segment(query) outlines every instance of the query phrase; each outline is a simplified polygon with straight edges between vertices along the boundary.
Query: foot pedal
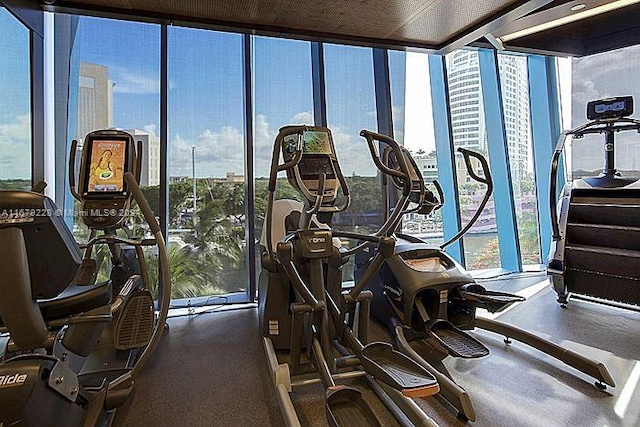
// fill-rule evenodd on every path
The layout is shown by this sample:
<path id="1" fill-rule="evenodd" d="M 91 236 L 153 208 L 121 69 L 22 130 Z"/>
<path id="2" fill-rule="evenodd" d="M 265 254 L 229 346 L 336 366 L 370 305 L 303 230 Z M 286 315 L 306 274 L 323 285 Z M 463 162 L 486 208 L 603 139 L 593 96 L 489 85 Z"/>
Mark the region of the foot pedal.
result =
<path id="1" fill-rule="evenodd" d="M 421 366 L 405 355 L 394 350 L 390 344 L 379 342 L 369 344 L 363 348 L 361 360 L 363 367 L 368 374 L 390 386 L 402 392 L 405 396 L 412 397 L 425 397 L 438 393 L 439 386 L 434 376 Z"/>
<path id="2" fill-rule="evenodd" d="M 84 259 L 81 266 L 73 280 L 73 285 L 80 286 L 94 285 L 97 277 L 97 265 L 95 259 Z"/>
<path id="3" fill-rule="evenodd" d="M 327 391 L 326 400 L 326 413 L 328 424 L 332 427 L 342 426 L 355 427 L 367 427 L 369 426 L 378 427 L 382 425 L 375 416 L 372 410 L 357 389 L 344 386 L 337 386 Z"/>
<path id="4" fill-rule="evenodd" d="M 114 347 L 119 350 L 126 350 L 144 347 L 150 342 L 153 332 L 155 321 L 155 317 L 153 299 L 149 291 L 144 290 L 142 291 L 134 291 L 127 300 L 122 308 L 122 312 L 117 320 L 114 337 Z"/>
<path id="5" fill-rule="evenodd" d="M 524 297 L 513 294 L 493 291 L 489 291 L 482 286 L 477 284 L 469 284 L 460 287 L 458 290 L 459 294 L 459 298 L 456 298 L 456 302 L 476 307 L 483 308 L 493 313 L 501 311 L 510 305 L 516 302 L 521 302 L 526 300 Z"/>
<path id="6" fill-rule="evenodd" d="M 468 334 L 462 331 L 449 322 L 441 319 L 430 322 L 427 326 L 428 331 L 431 333 L 427 335 L 427 340 L 431 340 L 443 347 L 454 357 L 471 358 L 477 358 L 489 355 L 489 350 L 480 342 Z"/>

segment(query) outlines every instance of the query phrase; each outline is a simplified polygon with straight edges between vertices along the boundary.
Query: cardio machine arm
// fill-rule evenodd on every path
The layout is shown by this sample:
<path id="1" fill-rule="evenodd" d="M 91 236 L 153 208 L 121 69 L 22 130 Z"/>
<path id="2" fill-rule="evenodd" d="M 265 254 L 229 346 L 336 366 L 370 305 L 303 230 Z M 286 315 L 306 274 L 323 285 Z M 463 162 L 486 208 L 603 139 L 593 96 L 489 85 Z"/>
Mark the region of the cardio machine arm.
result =
<path id="1" fill-rule="evenodd" d="M 471 177 L 474 180 L 487 186 L 485 194 L 482 200 L 473 216 L 465 226 L 455 235 L 447 241 L 442 244 L 440 248 L 445 248 L 462 237 L 475 223 L 479 217 L 491 196 L 493 189 L 493 183 L 489 166 L 485 157 L 476 152 L 459 147 L 457 151 L 463 155 L 467 172 Z M 480 163 L 483 176 L 478 175 L 474 170 L 471 158 L 477 159 Z"/>
<path id="2" fill-rule="evenodd" d="M 70 154 L 68 169 L 68 175 L 70 191 L 74 198 L 81 202 L 81 198 L 78 192 L 76 182 L 75 168 L 76 162 L 76 155 L 78 142 L 75 138 L 73 141 L 72 139 Z"/>
<path id="3" fill-rule="evenodd" d="M 442 208 L 445 202 L 444 193 L 442 188 L 440 184 L 437 180 L 433 180 L 432 183 L 435 188 L 437 193 L 437 197 L 435 197 L 433 201 L 427 200 L 423 200 L 423 205 L 427 204 L 431 211 L 435 211 Z M 419 209 L 418 213 L 421 213 Z"/>
<path id="4" fill-rule="evenodd" d="M 282 241 L 278 242 L 277 247 L 278 260 L 296 290 L 307 304 L 315 311 L 320 311 L 324 310 L 325 306 L 324 302 L 317 299 L 310 290 L 308 285 L 304 283 L 293 261 L 293 245 L 291 241 L 296 235 L 290 235 Z"/>
<path id="5" fill-rule="evenodd" d="M 388 176 L 397 178 L 402 186 L 402 194 L 396 204 L 396 207 L 375 235 L 380 236 L 386 235 L 391 231 L 395 230 L 411 193 L 411 178 L 406 159 L 401 148 L 396 141 L 387 136 L 366 130 L 361 130 L 360 135 L 365 138 L 368 144 L 371 156 L 375 164 L 382 173 Z M 398 167 L 397 169 L 386 166 L 381 158 L 377 148 L 374 143 L 375 140 L 386 144 L 390 147 L 396 158 Z"/>
<path id="6" fill-rule="evenodd" d="M 307 127 L 305 126 L 287 126 L 280 129 L 275 141 L 273 151 L 269 177 L 266 214 L 265 218 L 266 228 L 266 248 L 270 260 L 274 260 L 272 236 L 272 212 L 276 188 L 278 172 L 287 170 L 292 168 L 299 163 L 302 157 L 303 149 L 303 143 L 302 134 Z M 282 152 L 284 158 L 284 141 L 286 137 L 293 135 L 299 135 L 291 157 L 287 162 L 286 157 L 281 165 L 279 162 L 280 154 Z"/>
<path id="7" fill-rule="evenodd" d="M 124 175 L 124 179 L 134 199 L 138 205 L 155 238 L 158 249 L 158 253 L 160 269 L 159 297 L 163 298 L 159 301 L 159 311 L 155 326 L 151 340 L 140 356 L 137 362 L 131 371 L 124 376 L 135 377 L 136 373 L 141 369 L 151 356 L 161 337 L 166 322 L 171 295 L 171 280 L 168 254 L 163 235 L 154 214 L 142 192 L 135 177 L 130 171 Z"/>

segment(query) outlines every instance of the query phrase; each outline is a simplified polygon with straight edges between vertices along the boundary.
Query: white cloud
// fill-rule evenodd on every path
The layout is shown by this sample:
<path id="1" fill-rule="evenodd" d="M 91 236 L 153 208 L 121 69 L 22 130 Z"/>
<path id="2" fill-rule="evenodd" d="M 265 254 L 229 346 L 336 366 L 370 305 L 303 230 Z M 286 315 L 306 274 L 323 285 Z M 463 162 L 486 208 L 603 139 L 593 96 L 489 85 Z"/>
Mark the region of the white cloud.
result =
<path id="1" fill-rule="evenodd" d="M 123 67 L 115 66 L 109 66 L 109 80 L 115 84 L 113 88 L 114 93 L 147 94 L 159 94 L 160 88 L 160 81 L 158 75 L 149 75 L 134 71 Z"/>
<path id="2" fill-rule="evenodd" d="M 309 112 L 301 112 L 294 115 L 291 120 L 291 124 L 300 124 L 313 125 L 314 121 L 313 113 Z"/>
<path id="3" fill-rule="evenodd" d="M 149 124 L 144 126 L 143 125 L 143 130 L 147 133 L 151 135 L 157 136 L 156 132 L 157 128 L 155 124 Z"/>
<path id="4" fill-rule="evenodd" d="M 244 138 L 240 131 L 230 126 L 225 126 L 218 132 L 207 129 L 194 140 L 186 140 L 177 134 L 170 143 L 169 176 L 190 176 L 192 172 L 192 147 L 195 147 L 196 176 L 202 176 L 225 177 L 227 172 L 233 172 L 242 175 L 244 171 Z"/>
<path id="5" fill-rule="evenodd" d="M 192 170 L 191 147 L 195 145 L 196 171 L 197 176 L 225 177 L 227 172 L 233 172 L 237 174 L 244 174 L 244 137 L 241 131 L 230 126 L 226 126 L 218 131 L 207 129 L 194 140 L 188 140 L 176 134 L 170 142 L 169 172 L 171 176 L 191 176 Z M 351 135 L 338 126 L 333 126 L 331 129 L 336 146 L 337 154 L 344 174 L 348 176 L 353 174 L 371 176 L 376 174 L 377 170 L 371 158 L 367 144 L 365 139 L 356 134 Z M 254 165 L 256 177 L 267 177 L 269 173 L 274 142 L 278 132 L 277 128 L 269 123 L 264 115 L 256 115 L 254 123 Z M 312 123 L 312 116 L 310 112 L 300 112 L 293 116 L 290 124 Z M 145 127 L 146 131 L 156 130 L 150 127 Z"/>
<path id="6" fill-rule="evenodd" d="M 0 124 L 0 179 L 29 178 L 31 174 L 30 160 L 31 154 L 31 145 L 30 141 L 31 129 L 30 114 L 18 115 L 9 123 Z"/>

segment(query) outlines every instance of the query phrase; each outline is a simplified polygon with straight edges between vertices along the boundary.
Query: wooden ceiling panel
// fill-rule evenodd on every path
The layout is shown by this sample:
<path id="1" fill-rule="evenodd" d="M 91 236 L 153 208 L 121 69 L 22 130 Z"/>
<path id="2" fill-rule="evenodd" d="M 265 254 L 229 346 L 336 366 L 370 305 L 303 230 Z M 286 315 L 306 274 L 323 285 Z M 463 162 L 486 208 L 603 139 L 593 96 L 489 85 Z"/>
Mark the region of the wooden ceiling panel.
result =
<path id="1" fill-rule="evenodd" d="M 47 0 L 46 10 L 93 14 L 101 16 L 123 14 L 146 19 L 172 21 L 180 23 L 192 22 L 214 27 L 230 28 L 267 34 L 284 34 L 383 45 L 410 45 L 432 49 L 437 49 L 468 28 L 497 14 L 527 4 L 547 4 L 550 0 L 441 0 L 233 0 Z"/>

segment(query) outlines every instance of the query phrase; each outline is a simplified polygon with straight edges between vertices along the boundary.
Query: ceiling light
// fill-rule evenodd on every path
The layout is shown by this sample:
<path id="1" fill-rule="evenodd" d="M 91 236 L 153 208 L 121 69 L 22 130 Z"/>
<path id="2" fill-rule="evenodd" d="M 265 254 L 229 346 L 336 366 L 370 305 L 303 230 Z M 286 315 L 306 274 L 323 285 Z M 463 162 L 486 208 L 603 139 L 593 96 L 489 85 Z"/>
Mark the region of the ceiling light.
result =
<path id="1" fill-rule="evenodd" d="M 577 11 L 585 8 L 587 6 L 583 3 L 578 3 L 570 8 L 571 11 Z"/>
<path id="2" fill-rule="evenodd" d="M 620 0 L 604 3 L 591 8 L 586 8 L 586 5 L 582 3 L 574 5 L 570 10 L 578 12 L 555 19 L 515 31 L 511 33 L 505 34 L 498 37 L 503 43 L 509 41 L 570 23 L 625 7 L 640 2 L 640 0 Z M 583 6 L 577 9 L 578 6 Z M 517 23 L 518 21 L 513 22 Z"/>

